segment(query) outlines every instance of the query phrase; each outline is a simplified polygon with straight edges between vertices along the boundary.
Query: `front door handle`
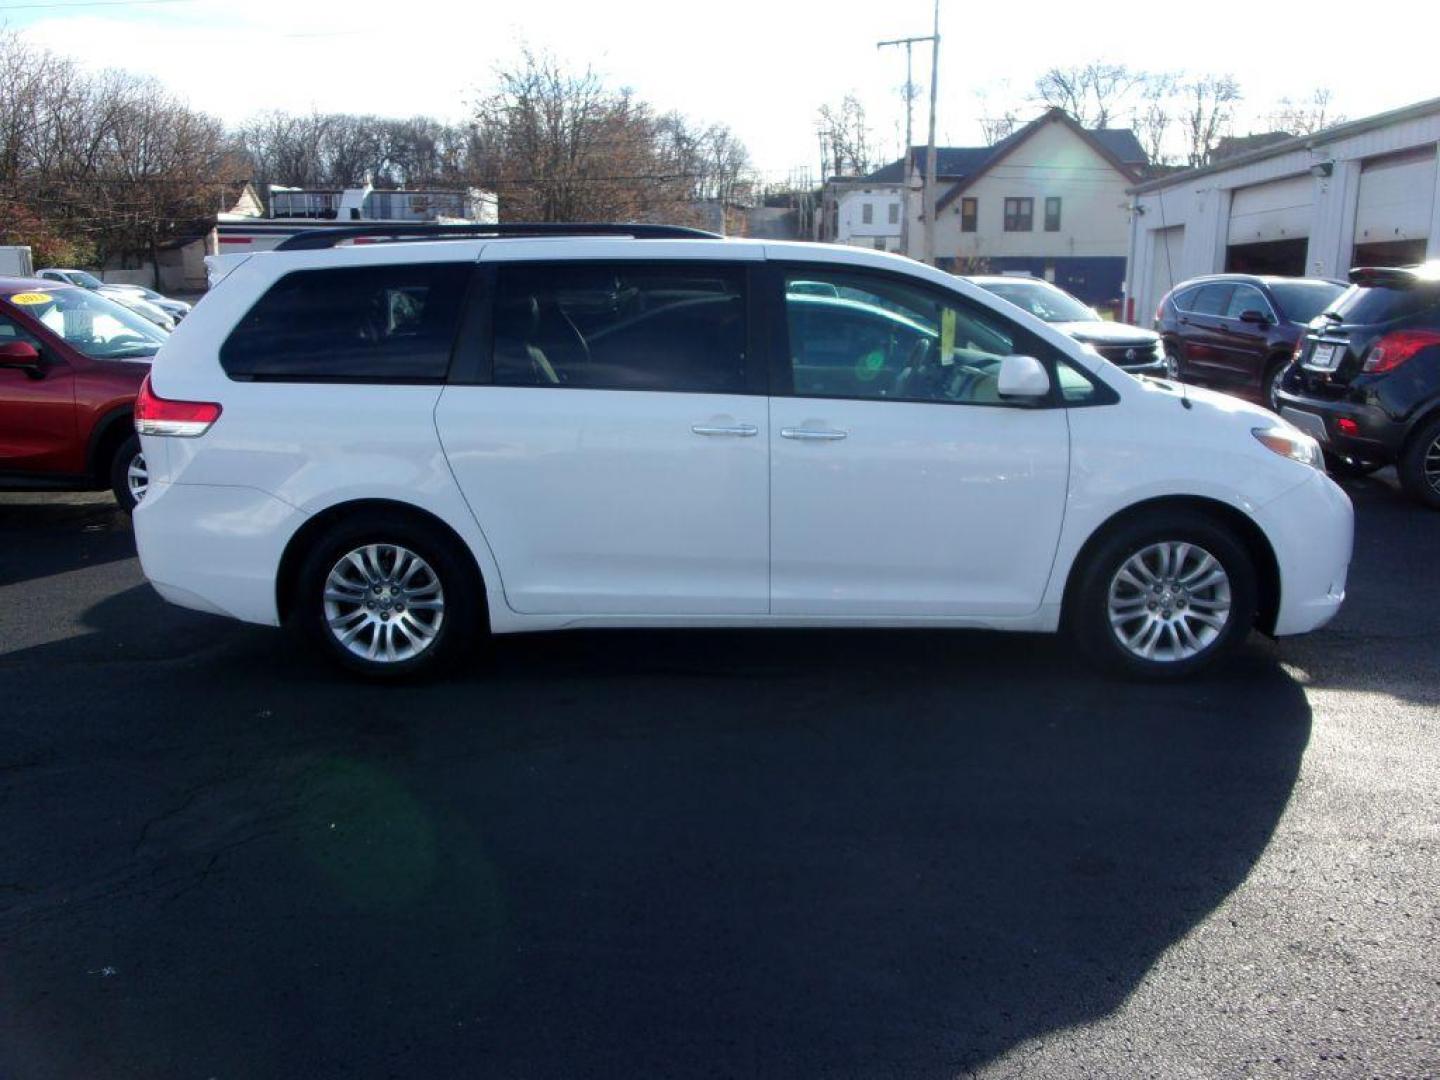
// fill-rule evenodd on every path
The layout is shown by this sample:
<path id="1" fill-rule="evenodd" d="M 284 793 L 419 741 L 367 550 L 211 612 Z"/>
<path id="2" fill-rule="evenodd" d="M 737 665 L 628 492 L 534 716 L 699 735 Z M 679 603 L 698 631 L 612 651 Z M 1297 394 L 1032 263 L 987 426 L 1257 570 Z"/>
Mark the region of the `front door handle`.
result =
<path id="1" fill-rule="evenodd" d="M 785 439 L 832 441 L 846 438 L 849 432 L 831 429 L 812 429 L 787 427 L 781 429 L 780 435 Z"/>
<path id="2" fill-rule="evenodd" d="M 736 425 L 692 425 L 692 432 L 697 435 L 709 436 L 752 437 L 758 435 L 758 429 L 755 425 L 743 424 Z"/>

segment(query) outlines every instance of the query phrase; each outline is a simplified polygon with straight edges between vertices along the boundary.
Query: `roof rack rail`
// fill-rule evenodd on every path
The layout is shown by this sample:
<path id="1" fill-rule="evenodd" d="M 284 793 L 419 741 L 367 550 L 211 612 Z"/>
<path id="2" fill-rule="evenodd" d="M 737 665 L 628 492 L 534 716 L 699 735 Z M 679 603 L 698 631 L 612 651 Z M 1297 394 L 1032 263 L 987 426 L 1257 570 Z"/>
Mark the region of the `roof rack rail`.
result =
<path id="1" fill-rule="evenodd" d="M 637 223 L 540 223 L 467 224 L 387 224 L 334 226 L 305 230 L 286 238 L 273 250 L 284 251 L 329 249 L 344 240 L 369 238 L 410 241 L 456 239 L 468 237 L 530 237 L 613 236 L 637 239 L 724 239 L 720 234 L 684 226 Z"/>

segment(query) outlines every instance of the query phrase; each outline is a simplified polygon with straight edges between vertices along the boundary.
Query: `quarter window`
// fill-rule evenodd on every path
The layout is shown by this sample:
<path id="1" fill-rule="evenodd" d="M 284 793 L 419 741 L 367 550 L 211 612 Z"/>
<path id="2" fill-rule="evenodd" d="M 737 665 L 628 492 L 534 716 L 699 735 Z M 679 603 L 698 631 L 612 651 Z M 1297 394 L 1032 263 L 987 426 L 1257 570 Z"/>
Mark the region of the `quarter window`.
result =
<path id="1" fill-rule="evenodd" d="M 1004 200 L 1004 231 L 1011 232 L 1024 232 L 1033 231 L 1033 198 L 1025 197 L 1009 197 Z"/>
<path id="2" fill-rule="evenodd" d="M 442 382 L 446 374 L 455 331 L 473 264 L 434 263 L 304 270 L 287 274 L 270 288 L 232 332 L 220 350 L 221 365 L 231 378 L 245 380 Z"/>
<path id="3" fill-rule="evenodd" d="M 1038 356 L 1052 355 L 1044 344 L 998 314 L 960 298 L 947 296 L 883 276 L 847 273 L 818 273 L 812 269 L 787 276 L 785 297 L 791 381 L 796 396 L 999 405 L 998 376 L 1002 357 L 1019 351 Z M 817 280 L 831 284 L 834 294 L 812 291 Z M 808 283 L 805 292 L 794 287 L 801 282 Z"/>
<path id="4" fill-rule="evenodd" d="M 703 265 L 672 266 L 648 264 L 505 265 L 499 269 L 494 315 L 494 383 L 513 386 L 564 386 L 596 389 L 728 393 L 746 392 L 744 273 L 738 268 Z"/>

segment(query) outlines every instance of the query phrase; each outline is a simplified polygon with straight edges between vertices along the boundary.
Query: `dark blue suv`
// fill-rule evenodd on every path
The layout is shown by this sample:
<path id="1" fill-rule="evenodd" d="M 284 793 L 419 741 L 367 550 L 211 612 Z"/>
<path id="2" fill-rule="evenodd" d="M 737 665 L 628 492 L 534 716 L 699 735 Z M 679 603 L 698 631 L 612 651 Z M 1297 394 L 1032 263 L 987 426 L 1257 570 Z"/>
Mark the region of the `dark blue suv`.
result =
<path id="1" fill-rule="evenodd" d="M 1360 268 L 1350 271 L 1351 287 L 1311 323 L 1296 347 L 1295 360 L 1278 388 L 1277 403 L 1283 417 L 1320 440 L 1334 471 L 1363 471 L 1394 463 L 1405 491 L 1421 503 L 1440 510 L 1440 260 L 1412 268 Z"/>

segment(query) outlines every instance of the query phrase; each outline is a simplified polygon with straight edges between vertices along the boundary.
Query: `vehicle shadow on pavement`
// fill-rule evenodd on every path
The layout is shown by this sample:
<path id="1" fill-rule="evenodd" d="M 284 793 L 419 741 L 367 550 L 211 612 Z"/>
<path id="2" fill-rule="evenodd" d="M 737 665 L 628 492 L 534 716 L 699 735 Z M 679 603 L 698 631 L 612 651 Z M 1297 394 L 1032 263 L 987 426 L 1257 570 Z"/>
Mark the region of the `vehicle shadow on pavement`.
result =
<path id="1" fill-rule="evenodd" d="M 11 495 L 0 498 L 0 533 L 5 539 L 5 548 L 0 557 L 0 587 L 88 567 L 135 557 L 135 546 L 128 515 L 109 497 L 80 496 L 43 502 L 40 495 Z"/>
<path id="2" fill-rule="evenodd" d="M 1286 806 L 1310 733 L 1305 694 L 1258 641 L 1224 675 L 1172 687 L 1108 682 L 1074 665 L 1061 641 L 956 632 L 632 632 L 531 636 L 497 641 L 484 665 L 430 685 L 394 687 L 349 682 L 294 651 L 285 636 L 239 628 L 197 653 L 129 667 L 115 663 L 103 719 L 86 697 L 59 707 L 34 663 L 63 642 L 15 654 L 32 681 L 10 725 L 41 769 L 12 783 L 8 812 L 27 821 L 59 805 L 43 855 L 0 853 L 22 891 L 0 901 L 0 937 L 19 943 L 0 987 L 8 1072 L 38 1077 L 71 1075 L 742 1076 L 948 1077 L 984 1064 L 1034 1036 L 1100 1018 L 1120 1005 L 1161 955 L 1244 881 Z M 86 622 L 101 636 L 124 633 L 124 594 L 92 609 Z"/>

